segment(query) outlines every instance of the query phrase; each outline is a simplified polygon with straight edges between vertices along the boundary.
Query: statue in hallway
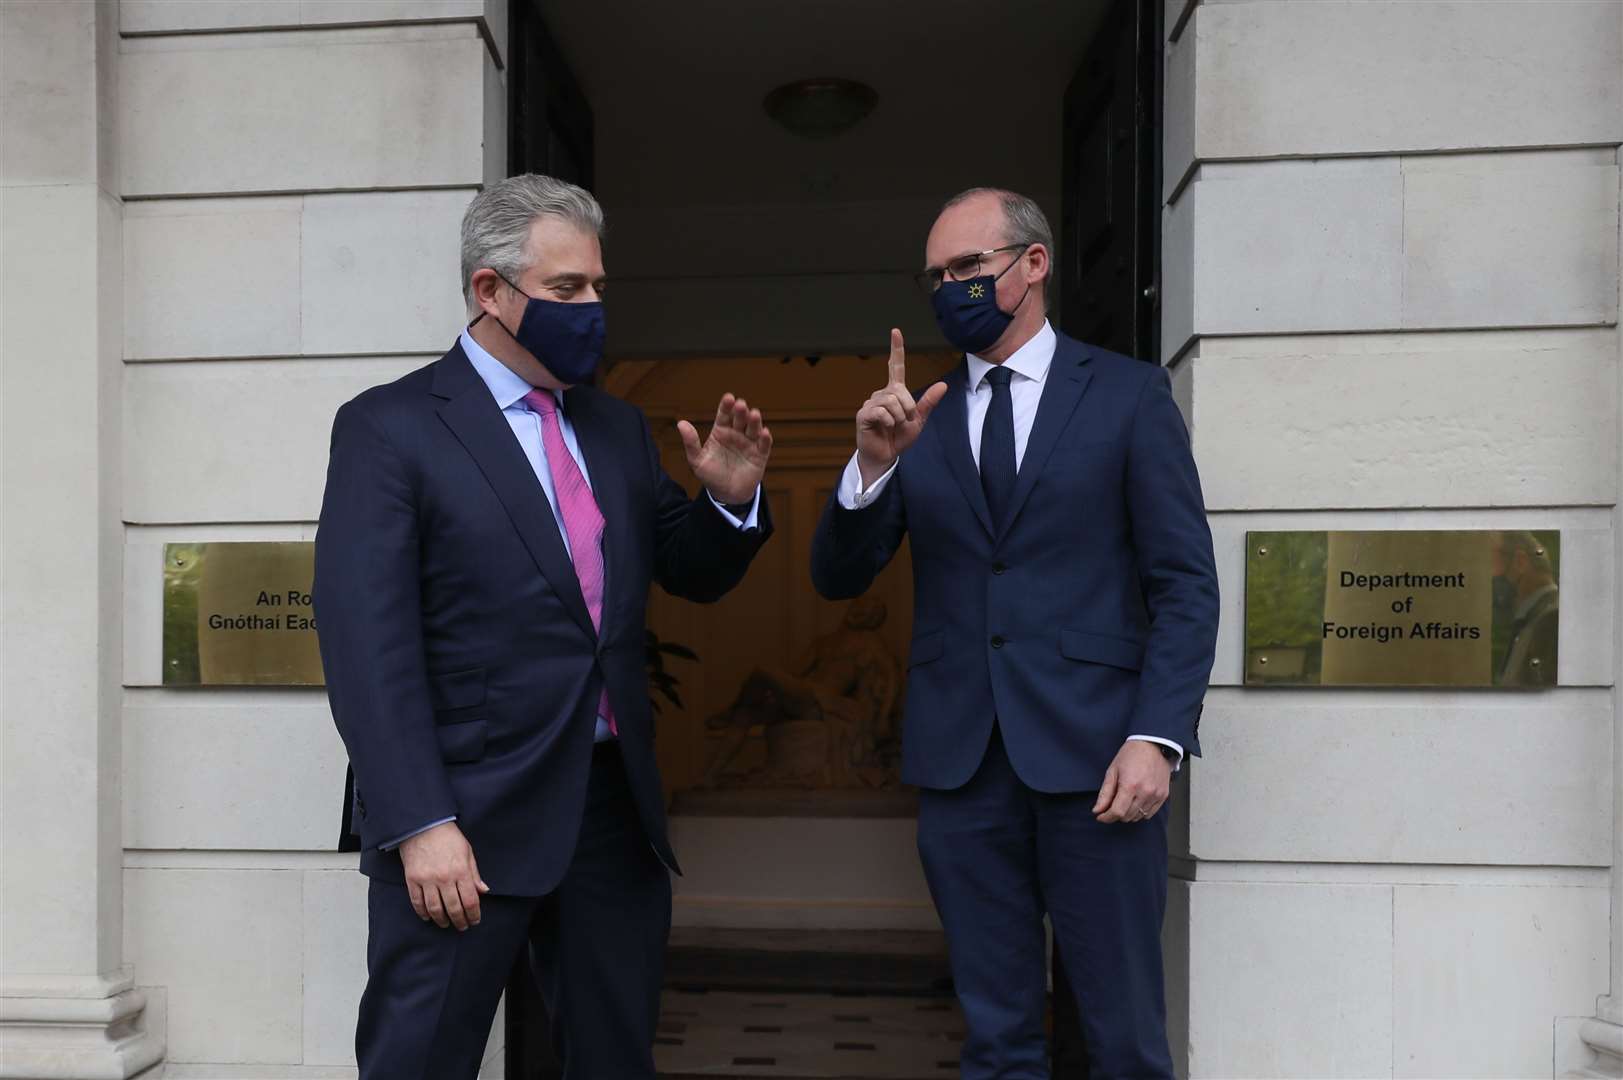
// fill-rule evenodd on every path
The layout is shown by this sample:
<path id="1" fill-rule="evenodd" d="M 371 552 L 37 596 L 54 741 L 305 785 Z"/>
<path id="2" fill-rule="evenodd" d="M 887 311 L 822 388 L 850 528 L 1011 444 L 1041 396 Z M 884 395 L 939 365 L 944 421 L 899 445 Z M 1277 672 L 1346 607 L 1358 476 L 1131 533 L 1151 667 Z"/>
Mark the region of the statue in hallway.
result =
<path id="1" fill-rule="evenodd" d="M 865 596 L 850 603 L 840 629 L 816 639 L 792 672 L 757 668 L 747 676 L 733 704 L 707 721 L 708 728 L 727 733 L 713 754 L 699 785 L 705 787 L 889 788 L 897 785 L 897 726 L 903 670 L 879 634 L 888 614 L 882 599 Z M 766 759 L 762 767 L 743 774 L 725 774 L 757 724 L 764 728 Z"/>

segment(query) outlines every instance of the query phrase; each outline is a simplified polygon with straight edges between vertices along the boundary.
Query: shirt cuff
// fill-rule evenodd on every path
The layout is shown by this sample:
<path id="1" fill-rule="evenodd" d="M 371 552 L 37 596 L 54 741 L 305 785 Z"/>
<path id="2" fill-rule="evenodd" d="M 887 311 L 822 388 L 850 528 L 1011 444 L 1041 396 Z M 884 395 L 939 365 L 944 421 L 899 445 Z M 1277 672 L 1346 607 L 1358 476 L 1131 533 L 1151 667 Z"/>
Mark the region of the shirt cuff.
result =
<path id="1" fill-rule="evenodd" d="M 883 490 L 894 473 L 899 462 L 893 462 L 892 466 L 867 489 L 863 490 L 861 486 L 861 474 L 857 455 L 853 454 L 844 471 L 837 492 L 837 498 L 842 507 L 849 510 L 861 509 L 869 505 Z"/>
<path id="2" fill-rule="evenodd" d="M 745 518 L 741 519 L 728 510 L 726 506 L 718 500 L 706 489 L 705 494 L 726 520 L 737 529 L 746 530 L 757 528 L 761 488 L 758 484 L 750 505 L 749 511 Z"/>
<path id="3" fill-rule="evenodd" d="M 456 821 L 456 816 L 451 816 L 427 824 L 384 843 L 377 845 L 380 851 L 389 851 L 396 848 L 405 841 L 415 836 L 446 823 Z"/>
<path id="4" fill-rule="evenodd" d="M 1173 773 L 1181 772 L 1181 766 L 1184 755 L 1184 749 L 1180 744 L 1168 739 L 1145 735 L 1129 735 L 1126 741 L 1142 741 L 1154 743 L 1162 746 L 1171 748 L 1177 756 L 1173 766 Z"/>

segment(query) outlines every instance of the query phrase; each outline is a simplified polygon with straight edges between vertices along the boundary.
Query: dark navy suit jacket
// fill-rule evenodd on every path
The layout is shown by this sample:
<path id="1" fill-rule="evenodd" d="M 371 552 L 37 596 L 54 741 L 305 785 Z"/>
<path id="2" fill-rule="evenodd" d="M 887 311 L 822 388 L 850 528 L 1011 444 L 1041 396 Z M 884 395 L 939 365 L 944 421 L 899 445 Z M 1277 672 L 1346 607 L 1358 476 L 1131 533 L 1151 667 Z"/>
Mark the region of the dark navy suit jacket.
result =
<path id="1" fill-rule="evenodd" d="M 834 600 L 861 594 L 906 537 L 910 536 L 916 605 L 904 717 L 903 780 L 929 788 L 952 789 L 967 783 L 981 763 L 996 717 L 1012 764 L 1026 786 L 1052 794 L 1095 790 L 1128 735 L 1168 738 L 1198 755 L 1198 722 L 1214 656 L 1219 597 L 1210 535 L 1188 434 L 1164 370 L 1060 336 L 1020 467 L 1006 525 L 994 530 L 968 440 L 964 363 L 946 378 L 949 390 L 875 502 L 851 511 L 832 498 L 821 519 L 813 546 L 812 576 L 819 593 Z"/>
<path id="2" fill-rule="evenodd" d="M 457 345 L 437 362 L 359 396 L 337 412 L 316 550 L 314 601 L 329 699 L 354 772 L 362 871 L 376 879 L 404 881 L 399 855 L 376 846 L 453 814 L 472 847 L 483 878 L 497 894 L 541 896 L 555 888 L 571 861 L 583 810 L 599 695 L 606 684 L 637 809 L 654 849 L 672 869 L 645 668 L 645 609 L 651 581 L 688 600 L 713 601 L 737 584 L 772 527 L 763 496 L 756 530 L 738 531 L 704 496 L 692 500 L 664 471 L 642 412 L 589 386 L 563 395 L 605 523 L 606 582 L 601 631 L 595 630 L 545 493 L 484 381 Z"/>

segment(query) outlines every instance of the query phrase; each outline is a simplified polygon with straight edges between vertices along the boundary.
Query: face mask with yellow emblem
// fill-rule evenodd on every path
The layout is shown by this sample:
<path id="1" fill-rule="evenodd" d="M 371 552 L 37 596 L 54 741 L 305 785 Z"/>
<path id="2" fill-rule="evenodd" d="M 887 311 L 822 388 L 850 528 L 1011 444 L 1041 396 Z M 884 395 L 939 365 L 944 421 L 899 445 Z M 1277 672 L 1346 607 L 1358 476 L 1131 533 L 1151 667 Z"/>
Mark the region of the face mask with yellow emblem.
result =
<path id="1" fill-rule="evenodd" d="M 1002 311 L 996 301 L 996 282 L 1019 262 L 1018 258 L 996 275 L 985 274 L 961 281 L 945 277 L 930 297 L 938 325 L 946 339 L 956 348 L 965 352 L 977 354 L 994 344 L 1003 335 L 1014 315 Z M 1023 293 L 1020 304 L 1026 299 Z"/>

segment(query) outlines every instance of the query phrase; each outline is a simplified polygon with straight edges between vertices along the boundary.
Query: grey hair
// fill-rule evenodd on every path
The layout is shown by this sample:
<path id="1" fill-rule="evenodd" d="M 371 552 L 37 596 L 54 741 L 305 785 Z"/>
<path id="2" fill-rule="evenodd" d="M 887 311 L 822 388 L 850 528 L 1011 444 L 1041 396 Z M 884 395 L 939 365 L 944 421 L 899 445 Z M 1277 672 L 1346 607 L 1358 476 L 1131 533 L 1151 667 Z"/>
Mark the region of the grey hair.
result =
<path id="1" fill-rule="evenodd" d="M 537 254 L 528 249 L 529 232 L 535 218 L 546 215 L 559 217 L 602 239 L 605 225 L 602 208 L 589 192 L 571 183 L 540 174 L 529 173 L 508 177 L 490 184 L 471 201 L 462 218 L 460 237 L 461 280 L 464 297 L 471 309 L 474 303 L 471 278 L 478 269 L 490 267 L 515 285 L 520 275 L 534 262 Z"/>
<path id="2" fill-rule="evenodd" d="M 1051 282 L 1055 248 L 1052 230 L 1044 212 L 1034 200 L 1011 190 L 993 187 L 974 187 L 960 192 L 947 200 L 937 215 L 969 200 L 984 195 L 996 196 L 1003 212 L 1006 227 L 1005 244 L 1040 244 L 1044 246 L 1049 256 Z M 1053 299 L 1045 281 L 1045 302 Z"/>

